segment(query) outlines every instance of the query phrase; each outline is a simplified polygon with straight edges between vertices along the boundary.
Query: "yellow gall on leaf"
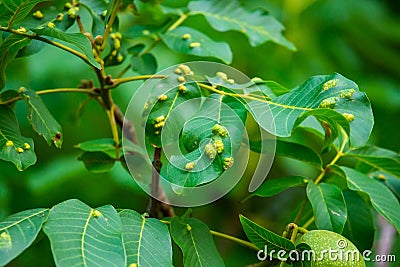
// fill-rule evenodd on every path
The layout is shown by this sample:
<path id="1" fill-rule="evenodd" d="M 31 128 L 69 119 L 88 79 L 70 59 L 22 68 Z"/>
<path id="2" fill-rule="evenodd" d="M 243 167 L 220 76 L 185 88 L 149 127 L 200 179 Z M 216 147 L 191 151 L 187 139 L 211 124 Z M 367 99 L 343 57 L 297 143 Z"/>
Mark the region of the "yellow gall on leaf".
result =
<path id="1" fill-rule="evenodd" d="M 24 148 L 25 150 L 29 150 L 31 147 L 28 143 L 24 143 Z"/>
<path id="2" fill-rule="evenodd" d="M 189 170 L 193 170 L 195 166 L 195 162 L 190 162 L 185 165 L 185 169 L 189 171 Z"/>
<path id="3" fill-rule="evenodd" d="M 322 108 L 334 108 L 338 99 L 336 98 L 338 97 L 331 97 L 326 99 L 325 99 L 320 103 L 319 107 Z"/>
<path id="4" fill-rule="evenodd" d="M 102 213 L 101 212 L 97 210 L 93 210 L 92 215 L 92 217 L 97 218 L 101 217 L 102 215 Z"/>
<path id="5" fill-rule="evenodd" d="M 69 9 L 73 7 L 71 3 L 70 2 L 66 2 L 64 6 L 66 9 Z"/>
<path id="6" fill-rule="evenodd" d="M 38 10 L 34 12 L 33 15 L 35 18 L 41 20 L 39 19 L 43 19 L 44 16 L 43 13 L 39 10 Z"/>
<path id="7" fill-rule="evenodd" d="M 150 35 L 150 31 L 148 30 L 143 30 L 142 33 L 145 37 L 146 36 Z"/>
<path id="8" fill-rule="evenodd" d="M 112 56 L 116 56 L 118 52 L 117 50 L 113 50 L 111 53 Z"/>
<path id="9" fill-rule="evenodd" d="M 184 77 L 180 76 L 177 78 L 178 81 L 182 83 L 186 81 Z"/>
<path id="10" fill-rule="evenodd" d="M 219 155 L 220 154 L 224 151 L 224 145 L 222 141 L 223 140 L 218 139 L 216 140 L 215 140 L 213 145 Z"/>
<path id="11" fill-rule="evenodd" d="M 183 93 L 186 93 L 187 89 L 185 85 L 181 84 L 178 86 L 178 90 Z"/>
<path id="12" fill-rule="evenodd" d="M 307 179 L 303 179 L 303 183 L 308 183 L 308 180 Z"/>
<path id="13" fill-rule="evenodd" d="M 120 40 L 118 39 L 114 39 L 114 47 L 115 49 L 119 49 L 121 46 Z"/>
<path id="14" fill-rule="evenodd" d="M 165 120 L 165 116 L 160 116 L 155 119 L 156 122 L 160 122 Z"/>
<path id="15" fill-rule="evenodd" d="M 233 166 L 234 161 L 233 157 L 227 157 L 229 158 L 224 158 L 223 166 L 224 170 L 226 170 L 231 167 Z"/>
<path id="16" fill-rule="evenodd" d="M 55 24 L 52 22 L 50 22 L 46 25 L 50 28 L 55 28 Z"/>
<path id="17" fill-rule="evenodd" d="M 154 134 L 156 135 L 160 134 L 160 131 L 155 131 Z"/>
<path id="18" fill-rule="evenodd" d="M 102 12 L 102 16 L 105 17 L 107 13 L 107 10 L 105 10 Z"/>
<path id="19" fill-rule="evenodd" d="M 182 74 L 182 70 L 178 68 L 174 70 L 174 73 L 180 75 L 178 74 Z"/>
<path id="20" fill-rule="evenodd" d="M 128 266 L 129 267 L 138 267 L 137 263 L 133 263 Z"/>
<path id="21" fill-rule="evenodd" d="M 64 16 L 62 13 L 59 13 L 56 18 L 56 21 L 62 21 Z"/>
<path id="22" fill-rule="evenodd" d="M 234 79 L 228 79 L 227 82 L 231 84 L 234 84 L 235 83 Z"/>
<path id="23" fill-rule="evenodd" d="M 5 249 L 10 248 L 12 245 L 10 233 L 9 235 L 7 232 L 5 232 L 5 231 L 0 234 L 0 248 Z"/>
<path id="24" fill-rule="evenodd" d="M 167 100 L 168 96 L 164 94 L 163 95 L 159 95 L 158 98 L 158 100 L 163 101 Z"/>
<path id="25" fill-rule="evenodd" d="M 191 38 L 191 35 L 189 33 L 185 33 L 182 37 L 182 39 L 186 40 Z"/>
<path id="26" fill-rule="evenodd" d="M 386 176 L 382 174 L 378 174 L 377 176 L 378 180 L 385 181 L 386 181 Z"/>
<path id="27" fill-rule="evenodd" d="M 21 87 L 18 89 L 18 93 L 21 94 L 25 92 L 26 90 L 26 88 L 25 87 Z"/>
<path id="28" fill-rule="evenodd" d="M 351 98 L 352 96 L 356 91 L 355 89 L 346 89 L 348 90 L 344 90 L 340 91 L 340 95 L 338 95 L 342 98 Z"/>
<path id="29" fill-rule="evenodd" d="M 118 61 L 119 63 L 123 61 L 123 56 L 122 55 L 118 55 L 117 59 L 117 63 Z"/>
<path id="30" fill-rule="evenodd" d="M 212 128 L 212 133 L 215 135 L 217 135 L 223 138 L 228 136 L 228 132 L 226 128 L 223 126 L 219 124 L 215 124 Z"/>
<path id="31" fill-rule="evenodd" d="M 165 125 L 165 121 L 161 121 L 161 122 L 155 124 L 154 127 L 154 128 L 159 129 L 157 128 L 161 128 Z"/>
<path id="32" fill-rule="evenodd" d="M 21 26 L 16 30 L 21 33 L 26 33 L 27 32 L 26 28 L 25 28 Z"/>
<path id="33" fill-rule="evenodd" d="M 76 10 L 74 8 L 70 8 L 67 12 L 67 13 L 69 17 L 69 18 L 74 19 L 75 19 L 76 15 Z"/>
<path id="34" fill-rule="evenodd" d="M 120 41 L 122 38 L 122 34 L 120 32 L 116 32 L 115 34 L 115 38 L 119 39 Z"/>
<path id="35" fill-rule="evenodd" d="M 338 81 L 340 80 L 336 79 L 331 79 L 333 80 L 329 80 L 323 84 L 323 90 L 327 90 L 336 86 Z"/>
<path id="36" fill-rule="evenodd" d="M 216 75 L 220 78 L 224 80 L 228 80 L 227 74 L 223 72 L 217 72 Z"/>
<path id="37" fill-rule="evenodd" d="M 14 143 L 10 140 L 8 140 L 5 145 L 6 147 L 13 146 L 14 146 Z"/>
<path id="38" fill-rule="evenodd" d="M 23 149 L 19 147 L 15 149 L 18 153 L 23 153 L 24 151 L 24 149 Z"/>
<path id="39" fill-rule="evenodd" d="M 187 229 L 187 231 L 191 231 L 192 229 L 192 228 L 188 223 L 186 227 Z"/>
<path id="40" fill-rule="evenodd" d="M 189 47 L 190 45 L 190 48 L 200 47 L 202 45 L 198 42 L 193 42 L 191 43 L 190 43 Z"/>
<path id="41" fill-rule="evenodd" d="M 217 153 L 217 152 L 213 144 L 212 143 L 208 143 L 205 147 L 205 152 L 209 159 L 214 159 Z"/>
<path id="42" fill-rule="evenodd" d="M 352 122 L 355 118 L 356 117 L 352 114 L 348 113 L 345 113 L 341 114 L 345 117 L 348 122 Z"/>
<path id="43" fill-rule="evenodd" d="M 185 75 L 189 75 L 188 74 L 192 73 L 192 72 L 189 66 L 188 66 L 184 64 L 180 64 L 178 67 Z"/>

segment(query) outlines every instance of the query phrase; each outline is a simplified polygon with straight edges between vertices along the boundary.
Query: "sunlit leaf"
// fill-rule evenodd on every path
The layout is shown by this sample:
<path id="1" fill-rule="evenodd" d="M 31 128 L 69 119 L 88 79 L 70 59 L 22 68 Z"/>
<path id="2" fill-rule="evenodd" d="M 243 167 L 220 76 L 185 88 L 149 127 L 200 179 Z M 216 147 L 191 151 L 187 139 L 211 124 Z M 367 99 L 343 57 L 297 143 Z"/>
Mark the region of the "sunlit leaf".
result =
<path id="1" fill-rule="evenodd" d="M 0 105 L 0 159 L 13 162 L 19 171 L 25 170 L 28 167 L 36 163 L 36 155 L 34 152 L 34 144 L 32 139 L 30 138 L 23 137 L 20 132 L 18 122 L 14 112 L 9 106 Z"/>
<path id="2" fill-rule="evenodd" d="M 19 255 L 27 248 L 30 246 L 37 236 L 42 227 L 43 222 L 47 219 L 48 209 L 33 209 L 20 212 L 9 216 L 0 220 L 0 266 L 4 266 Z"/>
<path id="3" fill-rule="evenodd" d="M 113 207 L 109 205 L 94 209 L 91 208 L 79 200 L 72 199 L 58 204 L 51 209 L 48 220 L 44 226 L 44 231 L 49 238 L 55 262 L 58 267 L 69 266 L 114 266 L 118 267 L 122 266 L 126 266 L 126 257 L 122 235 L 122 224 L 118 214 Z"/>
<path id="4" fill-rule="evenodd" d="M 147 218 L 132 210 L 124 210 L 119 213 L 123 227 L 123 235 L 127 258 L 128 267 L 131 264 L 137 264 L 138 267 L 143 266 L 173 266 L 172 261 L 172 252 L 171 241 L 167 226 L 158 220 L 153 218 Z"/>
<path id="5" fill-rule="evenodd" d="M 232 53 L 230 48 L 228 44 L 224 42 L 218 42 L 214 41 L 204 34 L 194 29 L 185 26 L 181 26 L 173 30 L 160 35 L 163 41 L 169 48 L 173 50 L 181 53 L 199 56 L 204 57 L 213 57 L 221 60 L 225 63 L 230 64 L 232 61 Z"/>
<path id="6" fill-rule="evenodd" d="M 240 5 L 239 1 L 235 0 L 233 1 L 193 1 L 189 3 L 189 9 L 191 14 L 199 14 L 203 15 L 214 29 L 223 32 L 231 30 L 239 31 L 247 36 L 251 45 L 256 46 L 268 41 L 271 41 L 284 46 L 292 50 L 295 50 L 295 46 L 283 37 L 282 32 L 285 28 L 276 19 L 263 10 L 248 11 L 244 7 Z"/>

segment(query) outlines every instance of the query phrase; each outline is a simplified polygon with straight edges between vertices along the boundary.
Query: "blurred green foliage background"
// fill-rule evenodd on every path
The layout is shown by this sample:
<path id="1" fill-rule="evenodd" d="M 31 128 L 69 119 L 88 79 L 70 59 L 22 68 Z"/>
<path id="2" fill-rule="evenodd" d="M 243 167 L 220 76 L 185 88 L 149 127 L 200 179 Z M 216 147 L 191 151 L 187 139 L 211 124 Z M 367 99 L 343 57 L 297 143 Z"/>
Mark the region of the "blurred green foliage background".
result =
<path id="1" fill-rule="evenodd" d="M 375 117 L 375 125 L 370 142 L 395 151 L 400 151 L 398 128 L 400 113 L 400 1 L 356 0 L 272 0 L 266 1 L 256 0 L 243 3 L 250 8 L 262 7 L 268 10 L 286 26 L 285 36 L 296 45 L 298 52 L 293 52 L 269 42 L 253 49 L 242 34 L 233 32 L 219 33 L 211 29 L 202 17 L 196 16 L 187 20 L 184 25 L 195 25 L 215 40 L 227 40 L 231 45 L 235 57 L 232 66 L 252 77 L 258 76 L 268 80 L 274 80 L 288 87 L 299 85 L 310 76 L 338 72 L 358 83 L 361 90 L 365 91 L 371 100 Z M 111 136 L 107 116 L 93 100 L 80 112 L 80 107 L 88 97 L 81 94 L 58 94 L 42 96 L 45 103 L 63 127 L 64 133 L 64 143 L 61 151 L 48 145 L 33 132 L 26 118 L 26 106 L 18 102 L 17 112 L 22 132 L 34 139 L 39 162 L 24 172 L 18 172 L 11 163 L 0 162 L 0 218 L 22 210 L 38 207 L 49 207 L 66 199 L 77 198 L 94 207 L 109 204 L 117 208 L 130 208 L 142 212 L 146 210 L 148 199 L 122 167 L 116 165 L 111 172 L 104 174 L 90 174 L 77 159 L 79 152 L 74 149 L 73 145 L 86 140 Z M 244 238 L 238 219 L 240 212 L 279 234 L 288 222 L 304 193 L 303 189 L 289 190 L 275 197 L 264 199 L 256 198 L 244 203 L 240 203 L 247 193 L 248 177 L 244 177 L 241 183 L 229 194 L 217 202 L 194 209 L 193 215 L 207 223 L 210 228 Z M 6 89 L 25 87 L 36 90 L 63 87 L 76 87 L 82 79 L 94 78 L 88 67 L 78 59 L 52 47 L 48 47 L 36 55 L 16 60 L 8 68 Z M 48 242 L 44 237 L 9 266 L 54 266 Z M 255 254 L 229 241 L 214 239 L 228 266 L 242 266 L 256 261 Z M 316 171 L 300 163 L 278 158 L 268 176 L 274 178 L 294 174 L 301 174 L 314 177 Z M 159 69 L 194 58 L 175 54 L 161 45 L 152 51 L 158 60 Z M 122 86 L 114 92 L 115 101 L 124 109 L 140 82 L 135 82 Z M 400 240 L 398 236 L 393 250 L 400 260 Z M 118 73 L 118 67 L 112 67 L 110 73 Z M 177 214 L 185 211 L 177 208 Z M 248 174 L 252 171 L 250 163 Z"/>

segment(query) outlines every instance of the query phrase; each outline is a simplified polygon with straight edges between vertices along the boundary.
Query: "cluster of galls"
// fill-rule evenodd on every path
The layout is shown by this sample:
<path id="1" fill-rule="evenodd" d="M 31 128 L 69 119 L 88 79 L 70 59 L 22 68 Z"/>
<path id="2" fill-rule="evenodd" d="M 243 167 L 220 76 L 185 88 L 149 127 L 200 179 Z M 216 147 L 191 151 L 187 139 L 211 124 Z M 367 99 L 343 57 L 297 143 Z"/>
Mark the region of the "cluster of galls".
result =
<path id="1" fill-rule="evenodd" d="M 69 18 L 74 19 L 76 18 L 76 14 L 78 10 L 79 12 L 79 7 L 75 6 L 73 6 L 70 2 L 66 2 L 64 6 L 64 7 L 67 11 L 67 14 Z"/>
<path id="2" fill-rule="evenodd" d="M 164 126 L 165 122 L 165 116 L 160 116 L 156 118 L 154 122 L 154 129 L 155 129 L 154 133 L 155 135 L 159 135 L 163 126 Z"/>
<path id="3" fill-rule="evenodd" d="M 186 81 L 186 76 L 191 75 L 189 76 L 194 75 L 193 71 L 190 68 L 190 67 L 184 64 L 180 64 L 174 71 L 175 74 L 179 75 L 177 79 L 180 83 L 178 86 L 178 91 L 184 94 L 185 93 L 187 92 L 187 87 L 184 85 Z"/>
<path id="4" fill-rule="evenodd" d="M 117 62 L 119 63 L 123 61 L 123 55 L 120 53 L 119 52 L 121 45 L 122 34 L 118 32 L 114 33 L 111 33 L 110 36 L 113 42 L 113 48 L 114 48 L 111 53 L 111 58 L 116 58 Z"/>
<path id="5" fill-rule="evenodd" d="M 227 74 L 223 72 L 218 72 L 216 73 L 217 77 L 218 77 L 230 84 L 234 84 L 235 83 L 234 79 L 228 78 Z"/>
<path id="6" fill-rule="evenodd" d="M 192 50 L 193 49 L 196 47 L 201 47 L 201 43 L 199 42 L 192 42 L 191 40 L 192 38 L 190 34 L 188 33 L 184 33 L 186 34 L 182 35 L 182 39 L 184 40 L 188 40 L 190 41 L 189 46 Z"/>
<path id="7" fill-rule="evenodd" d="M 71 3 L 70 2 L 66 2 L 64 6 L 64 8 L 66 11 L 66 13 L 70 19 L 75 19 L 77 14 L 77 11 L 79 11 L 79 7 L 75 6 Z M 56 26 L 54 22 L 60 22 L 64 19 L 64 15 L 63 13 L 59 13 L 53 20 L 47 23 L 47 27 L 51 28 L 55 28 L 55 26 Z M 41 10 L 37 10 L 31 15 L 38 20 L 42 20 L 45 16 Z M 23 27 L 21 26 L 16 30 L 22 33 L 24 33 L 28 31 Z"/>
<path id="8" fill-rule="evenodd" d="M 333 109 L 336 105 L 340 98 L 345 98 L 350 99 L 356 91 L 355 89 L 351 88 L 352 89 L 347 89 L 339 91 L 339 98 L 338 97 L 331 97 L 327 98 L 322 101 L 321 102 L 319 106 L 321 108 L 329 108 Z M 325 83 L 324 84 L 322 89 L 327 90 L 337 85 L 337 79 L 333 79 L 335 80 L 330 80 Z M 354 114 L 348 113 L 341 114 L 345 117 L 348 122 L 352 122 L 355 118 Z"/>
<path id="9" fill-rule="evenodd" d="M 27 143 L 25 143 L 23 144 L 23 148 L 19 147 L 15 147 L 15 146 L 13 142 L 14 141 L 8 140 L 5 144 L 5 148 L 14 147 L 16 152 L 21 153 L 22 153 L 26 150 L 30 150 L 31 146 Z"/>

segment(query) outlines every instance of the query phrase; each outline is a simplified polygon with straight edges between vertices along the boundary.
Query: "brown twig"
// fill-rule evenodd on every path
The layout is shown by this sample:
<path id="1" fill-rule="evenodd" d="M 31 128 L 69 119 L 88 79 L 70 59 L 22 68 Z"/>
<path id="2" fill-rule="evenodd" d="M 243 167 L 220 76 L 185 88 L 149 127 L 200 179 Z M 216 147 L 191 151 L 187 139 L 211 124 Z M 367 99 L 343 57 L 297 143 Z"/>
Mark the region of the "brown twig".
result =
<path id="1" fill-rule="evenodd" d="M 159 202 L 158 198 L 159 194 L 159 179 L 161 167 L 162 167 L 161 158 L 162 149 L 157 147 L 156 147 L 154 151 L 154 158 L 152 163 L 153 165 L 152 173 L 151 192 L 151 196 L 149 204 L 148 211 L 150 217 L 158 218 L 159 206 Z"/>

